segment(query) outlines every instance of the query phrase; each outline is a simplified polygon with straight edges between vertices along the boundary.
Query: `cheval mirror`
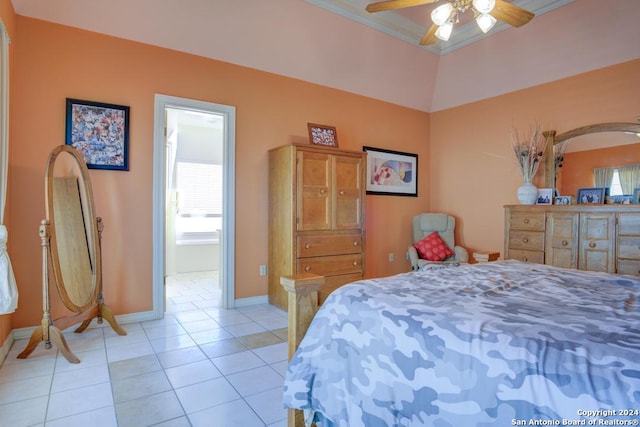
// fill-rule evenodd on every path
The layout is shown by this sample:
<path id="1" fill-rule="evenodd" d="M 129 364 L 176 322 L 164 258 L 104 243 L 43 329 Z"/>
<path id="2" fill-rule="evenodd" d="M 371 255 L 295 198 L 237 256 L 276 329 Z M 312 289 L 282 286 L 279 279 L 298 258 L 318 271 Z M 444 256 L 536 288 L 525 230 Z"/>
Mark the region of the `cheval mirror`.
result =
<path id="1" fill-rule="evenodd" d="M 80 322 L 75 332 L 82 333 L 95 317 L 100 325 L 104 317 L 118 335 L 126 335 L 126 331 L 119 326 L 110 310 L 104 303 L 102 291 L 101 236 L 103 227 L 101 218 L 95 216 L 92 189 L 87 167 L 80 153 L 70 145 L 62 145 L 53 149 L 49 156 L 46 169 L 45 186 L 46 219 L 42 221 L 39 229 L 42 245 L 42 264 L 43 316 L 40 327 L 35 329 L 25 350 L 17 358 L 26 358 L 44 340 L 46 349 L 50 349 L 54 342 L 69 363 L 77 363 L 81 361 L 71 351 L 61 331 Z M 74 314 L 52 320 L 50 310 L 49 279 L 49 264 L 53 273 L 58 295 L 66 308 Z"/>

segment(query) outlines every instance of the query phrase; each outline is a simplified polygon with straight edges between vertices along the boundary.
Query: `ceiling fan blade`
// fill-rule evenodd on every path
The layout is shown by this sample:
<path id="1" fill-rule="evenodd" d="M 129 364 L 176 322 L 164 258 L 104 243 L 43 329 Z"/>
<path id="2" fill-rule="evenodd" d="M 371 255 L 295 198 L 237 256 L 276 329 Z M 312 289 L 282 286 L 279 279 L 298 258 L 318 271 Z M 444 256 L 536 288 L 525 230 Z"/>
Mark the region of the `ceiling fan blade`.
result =
<path id="1" fill-rule="evenodd" d="M 524 25 L 530 21 L 536 14 L 509 3 L 503 0 L 496 0 L 495 7 L 489 14 L 495 18 L 515 27 L 519 27 Z"/>
<path id="2" fill-rule="evenodd" d="M 434 23 L 423 37 L 420 42 L 420 45 L 428 45 L 432 44 L 436 42 L 436 38 L 435 34 L 439 26 L 435 24 Z"/>
<path id="3" fill-rule="evenodd" d="M 386 0 L 375 3 L 372 3 L 366 6 L 366 10 L 371 13 L 376 12 L 399 9 L 428 4 L 439 0 Z"/>

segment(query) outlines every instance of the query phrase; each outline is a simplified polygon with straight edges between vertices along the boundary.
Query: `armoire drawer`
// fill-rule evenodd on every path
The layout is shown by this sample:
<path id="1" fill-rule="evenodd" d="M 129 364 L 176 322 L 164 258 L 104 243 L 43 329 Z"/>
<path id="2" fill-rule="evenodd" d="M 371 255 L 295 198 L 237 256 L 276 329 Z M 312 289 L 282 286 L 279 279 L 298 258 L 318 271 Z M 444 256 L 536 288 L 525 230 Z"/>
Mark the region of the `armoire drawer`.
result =
<path id="1" fill-rule="evenodd" d="M 330 276 L 355 273 L 362 273 L 362 254 L 351 254 L 349 255 L 342 255 L 318 257 L 300 258 L 297 259 L 297 273 L 311 273 L 326 276 Z"/>
<path id="2" fill-rule="evenodd" d="M 356 254 L 362 252 L 362 236 L 359 234 L 345 234 L 343 235 L 303 235 L 297 237 L 297 254 L 298 258 L 330 255 L 347 254 Z"/>
<path id="3" fill-rule="evenodd" d="M 544 252 L 540 251 L 534 251 L 513 249 L 509 249 L 508 259 L 512 259 L 527 262 L 531 262 L 535 263 L 544 264 Z"/>
<path id="4" fill-rule="evenodd" d="M 640 262 L 640 236 L 637 237 L 619 236 L 618 241 L 617 255 L 619 258 L 639 260 Z"/>
<path id="5" fill-rule="evenodd" d="M 521 231 L 517 230 L 511 230 L 509 234 L 509 249 L 519 249 L 533 251 L 544 251 L 544 242 L 545 240 L 544 233 L 540 232 Z"/>
<path id="6" fill-rule="evenodd" d="M 542 231 L 544 231 L 545 227 L 545 213 L 543 212 L 538 213 L 534 212 L 528 212 L 526 213 L 512 213 L 510 217 L 509 226 L 510 230 Z"/>

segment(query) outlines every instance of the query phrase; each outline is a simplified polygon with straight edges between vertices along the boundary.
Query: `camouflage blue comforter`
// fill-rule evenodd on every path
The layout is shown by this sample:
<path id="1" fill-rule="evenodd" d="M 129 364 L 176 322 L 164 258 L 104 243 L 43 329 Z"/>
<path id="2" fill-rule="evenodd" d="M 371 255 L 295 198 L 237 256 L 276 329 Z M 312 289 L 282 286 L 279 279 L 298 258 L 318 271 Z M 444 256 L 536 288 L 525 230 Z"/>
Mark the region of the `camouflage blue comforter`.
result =
<path id="1" fill-rule="evenodd" d="M 304 409 L 308 426 L 312 419 L 324 427 L 431 426 L 444 427 L 534 425 L 582 425 L 625 425 L 606 423 L 622 421 L 637 425 L 640 408 L 640 299 L 640 278 L 576 271 L 514 261 L 434 268 L 385 278 L 359 281 L 337 289 L 321 307 L 288 367 L 284 390 L 284 407 Z"/>

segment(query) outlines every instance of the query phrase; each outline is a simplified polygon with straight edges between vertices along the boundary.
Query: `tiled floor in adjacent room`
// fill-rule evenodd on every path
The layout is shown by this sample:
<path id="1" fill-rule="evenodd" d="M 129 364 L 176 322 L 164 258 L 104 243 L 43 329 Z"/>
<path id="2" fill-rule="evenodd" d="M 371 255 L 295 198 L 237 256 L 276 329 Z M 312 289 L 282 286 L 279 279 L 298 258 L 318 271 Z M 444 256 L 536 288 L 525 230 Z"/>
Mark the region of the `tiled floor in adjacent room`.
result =
<path id="1" fill-rule="evenodd" d="M 64 331 L 71 350 L 82 360 L 80 364 L 71 364 L 54 348 L 46 351 L 42 342 L 26 360 L 15 358 L 26 346 L 27 340 L 15 341 L 0 371 L 0 426 L 95 427 L 187 426 L 200 427 L 232 426 L 237 427 L 286 426 L 286 412 L 282 407 L 282 389 L 287 356 L 286 330 L 288 317 L 284 311 L 266 304 L 227 310 L 220 308 L 220 292 L 217 287 L 217 274 L 193 273 L 167 283 L 167 311 L 164 319 L 160 320 L 122 325 L 129 335 L 119 336 L 105 322 L 99 327 L 94 319 L 89 329 L 80 334 Z"/>

